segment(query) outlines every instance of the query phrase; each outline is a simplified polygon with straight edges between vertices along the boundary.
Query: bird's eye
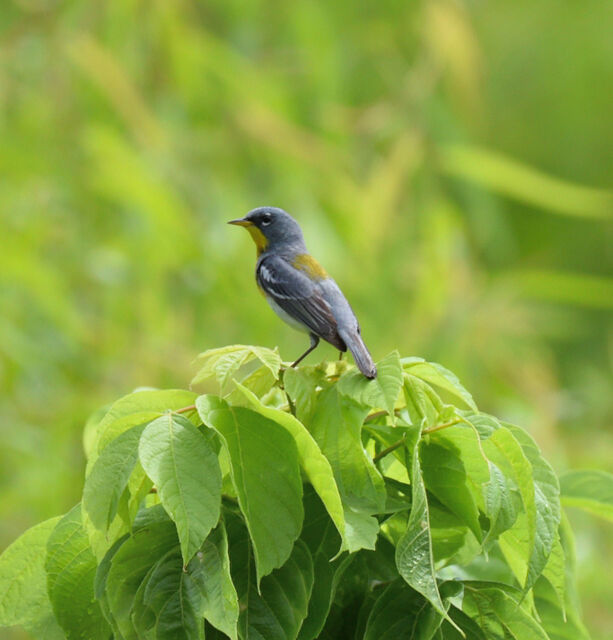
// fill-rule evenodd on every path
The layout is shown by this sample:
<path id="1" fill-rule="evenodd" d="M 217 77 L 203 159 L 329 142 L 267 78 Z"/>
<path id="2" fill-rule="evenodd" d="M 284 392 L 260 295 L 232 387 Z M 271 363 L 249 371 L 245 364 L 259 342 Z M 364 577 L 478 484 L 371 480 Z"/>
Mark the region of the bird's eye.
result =
<path id="1" fill-rule="evenodd" d="M 270 214 L 264 214 L 261 219 L 261 224 L 262 226 L 266 226 L 270 224 L 272 220 L 272 218 Z"/>

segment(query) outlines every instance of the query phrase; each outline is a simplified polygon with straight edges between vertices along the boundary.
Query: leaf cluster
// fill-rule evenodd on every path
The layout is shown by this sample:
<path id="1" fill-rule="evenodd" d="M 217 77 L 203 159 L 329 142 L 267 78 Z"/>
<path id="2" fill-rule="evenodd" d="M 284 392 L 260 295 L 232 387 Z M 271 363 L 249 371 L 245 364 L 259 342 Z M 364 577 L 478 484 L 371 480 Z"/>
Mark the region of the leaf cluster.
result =
<path id="1" fill-rule="evenodd" d="M 392 353 L 377 364 L 379 376 L 371 382 L 343 361 L 311 367 L 285 368 L 276 350 L 237 345 L 204 353 L 196 383 L 216 379 L 220 393 L 200 395 L 186 390 L 145 390 L 125 396 L 88 423 L 84 440 L 88 459 L 82 501 L 63 517 L 51 519 L 25 532 L 0 558 L 0 625 L 22 625 L 37 638 L 158 639 L 306 640 L 339 638 L 439 640 L 476 639 L 586 639 L 574 592 L 572 534 L 562 513 L 559 480 L 527 432 L 481 412 L 456 377 L 440 365 Z M 610 477 L 582 480 L 581 471 L 565 479 L 570 503 L 611 515 L 606 493 Z"/>

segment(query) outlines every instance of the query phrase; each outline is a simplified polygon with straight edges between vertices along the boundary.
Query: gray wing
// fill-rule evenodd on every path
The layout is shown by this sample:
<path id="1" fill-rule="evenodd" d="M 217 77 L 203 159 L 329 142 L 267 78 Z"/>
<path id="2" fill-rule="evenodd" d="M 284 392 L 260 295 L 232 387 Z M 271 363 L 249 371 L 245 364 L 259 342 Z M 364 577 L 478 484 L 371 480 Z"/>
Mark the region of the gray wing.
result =
<path id="1" fill-rule="evenodd" d="M 256 272 L 256 277 L 259 287 L 282 309 L 291 316 L 303 324 L 312 332 L 342 350 L 347 348 L 339 336 L 337 330 L 337 323 L 328 302 L 324 299 L 320 287 L 308 278 L 303 272 L 298 270 L 281 257 L 272 255 L 264 257 L 258 265 Z"/>

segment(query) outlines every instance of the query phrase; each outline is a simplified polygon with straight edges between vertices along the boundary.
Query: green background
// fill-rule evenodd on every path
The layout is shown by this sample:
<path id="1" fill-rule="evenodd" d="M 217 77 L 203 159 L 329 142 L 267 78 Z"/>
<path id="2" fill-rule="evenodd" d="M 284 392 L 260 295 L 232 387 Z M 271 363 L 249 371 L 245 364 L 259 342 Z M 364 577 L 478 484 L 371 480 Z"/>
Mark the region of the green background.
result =
<path id="1" fill-rule="evenodd" d="M 613 4 L 607 0 L 491 0 L 335 3 L 166 0 L 5 0 L 0 13 L 0 549 L 37 521 L 68 511 L 80 496 L 84 463 L 80 431 L 90 412 L 139 386 L 186 387 L 194 371 L 193 358 L 199 351 L 235 342 L 278 346 L 288 361 L 306 349 L 307 339 L 279 322 L 258 293 L 253 278 L 255 251 L 247 233 L 224 223 L 264 203 L 284 207 L 299 220 L 311 250 L 343 288 L 360 318 L 364 336 L 376 360 L 394 349 L 440 362 L 458 374 L 483 409 L 529 428 L 558 471 L 589 466 L 613 472 L 613 222 L 613 117 Z M 597 640 L 608 638 L 613 624 L 610 560 L 613 550 L 611 525 L 572 513 L 577 535 L 580 584 L 587 626 Z M 330 346 L 321 346 L 307 361 L 337 356 Z"/>

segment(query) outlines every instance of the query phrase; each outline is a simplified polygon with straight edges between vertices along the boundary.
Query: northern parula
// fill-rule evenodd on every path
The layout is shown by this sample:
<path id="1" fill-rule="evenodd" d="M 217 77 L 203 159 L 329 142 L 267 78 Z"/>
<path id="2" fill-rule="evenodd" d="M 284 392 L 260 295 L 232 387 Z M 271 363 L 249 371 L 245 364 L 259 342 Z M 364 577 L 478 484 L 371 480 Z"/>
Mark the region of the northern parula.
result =
<path id="1" fill-rule="evenodd" d="M 352 308 L 336 283 L 316 260 L 308 253 L 300 226 L 286 211 L 275 207 L 262 207 L 251 210 L 244 218 L 233 220 L 228 224 L 244 226 L 250 233 L 257 247 L 256 282 L 272 308 L 279 317 L 293 327 L 310 334 L 311 346 L 293 363 L 293 367 L 316 348 L 321 338 L 343 352 L 350 350 L 360 371 L 369 379 L 376 378 L 377 369 L 361 336 L 360 327 Z"/>

